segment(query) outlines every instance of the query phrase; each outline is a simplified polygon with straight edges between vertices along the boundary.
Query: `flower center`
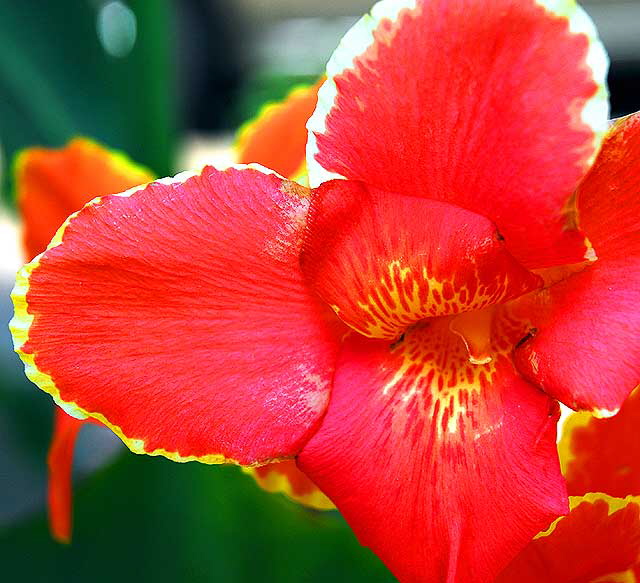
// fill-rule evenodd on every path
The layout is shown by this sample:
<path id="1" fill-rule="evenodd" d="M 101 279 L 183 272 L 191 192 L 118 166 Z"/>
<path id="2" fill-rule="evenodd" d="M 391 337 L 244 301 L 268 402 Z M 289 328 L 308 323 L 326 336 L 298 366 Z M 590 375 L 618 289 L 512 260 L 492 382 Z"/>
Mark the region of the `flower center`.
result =
<path id="1" fill-rule="evenodd" d="M 357 182 L 332 180 L 313 192 L 301 262 L 308 283 L 345 323 L 359 333 L 369 338 L 396 339 L 411 325 L 425 319 L 475 312 L 518 296 L 539 287 L 541 279 L 521 266 L 507 251 L 493 223 L 480 215 L 446 203 L 376 190 Z M 467 320 L 459 320 L 457 333 L 466 339 L 471 355 L 479 362 L 487 362 L 480 343 L 470 332 Z"/>

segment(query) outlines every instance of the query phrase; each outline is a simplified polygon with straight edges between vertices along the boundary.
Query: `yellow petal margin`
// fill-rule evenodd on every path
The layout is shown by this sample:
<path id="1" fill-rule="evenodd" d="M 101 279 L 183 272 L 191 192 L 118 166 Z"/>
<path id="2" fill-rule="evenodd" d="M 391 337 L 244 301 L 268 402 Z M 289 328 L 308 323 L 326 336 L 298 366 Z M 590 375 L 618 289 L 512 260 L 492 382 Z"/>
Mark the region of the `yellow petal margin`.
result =
<path id="1" fill-rule="evenodd" d="M 24 363 L 26 376 L 41 389 L 52 396 L 56 404 L 71 416 L 81 419 L 90 417 L 99 421 L 113 431 L 133 453 L 165 457 L 176 462 L 196 461 L 207 464 L 233 464 L 240 465 L 238 461 L 228 458 L 221 454 L 211 454 L 204 456 L 183 456 L 178 453 L 159 448 L 152 451 L 146 451 L 144 440 L 128 438 L 120 427 L 112 423 L 100 413 L 87 411 L 80 407 L 77 403 L 64 401 L 60 395 L 60 391 L 52 377 L 38 368 L 35 355 L 24 351 L 23 348 L 29 339 L 29 331 L 35 317 L 29 311 L 28 299 L 30 275 L 39 267 L 41 258 L 46 251 L 36 257 L 18 272 L 15 286 L 11 294 L 14 307 L 14 316 L 9 325 L 13 337 L 14 349 Z M 70 216 L 61 226 L 47 248 L 51 249 L 62 243 L 67 227 L 81 211 L 78 211 Z M 189 172 L 184 172 L 172 178 L 158 180 L 164 184 L 181 183 L 194 175 Z M 143 188 L 147 185 L 142 185 L 112 196 L 130 196 Z M 84 207 L 98 205 L 104 197 L 98 197 L 89 202 Z"/>
<path id="2" fill-rule="evenodd" d="M 331 510 L 336 508 L 328 497 L 304 474 L 296 467 L 294 460 L 264 465 L 258 468 L 242 467 L 243 471 L 252 476 L 259 486 L 271 493 L 281 493 L 296 502 L 317 510 Z"/>
<path id="3" fill-rule="evenodd" d="M 592 504 L 598 501 L 604 501 L 608 507 L 608 517 L 614 513 L 630 504 L 635 504 L 640 506 L 640 496 L 628 496 L 624 498 L 617 498 L 601 492 L 594 492 L 581 496 L 569 496 L 570 510 L 572 510 L 585 502 Z M 552 534 L 558 525 L 567 516 L 561 516 L 554 521 L 546 530 L 539 533 L 535 538 L 540 538 L 548 536 Z"/>

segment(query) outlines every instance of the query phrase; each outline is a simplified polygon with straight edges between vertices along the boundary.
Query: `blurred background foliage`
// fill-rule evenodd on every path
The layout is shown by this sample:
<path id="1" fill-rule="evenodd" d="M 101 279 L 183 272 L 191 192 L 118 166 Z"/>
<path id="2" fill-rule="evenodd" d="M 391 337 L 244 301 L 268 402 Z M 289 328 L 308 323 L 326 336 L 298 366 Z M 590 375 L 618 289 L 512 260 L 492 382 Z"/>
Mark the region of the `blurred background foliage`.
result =
<path id="1" fill-rule="evenodd" d="M 229 145 L 233 130 L 256 113 L 264 102 L 281 98 L 295 84 L 314 81 L 343 33 L 372 3 L 368 0 L 60 0 L 52 2 L 0 0 L 0 109 L 1 185 L 4 208 L 12 212 L 10 164 L 17 151 L 31 145 L 58 147 L 77 134 L 86 135 L 123 151 L 161 176 L 181 170 L 193 142 Z M 238 468 L 183 464 L 131 455 L 107 431 L 94 427 L 84 428 L 78 444 L 76 463 L 75 529 L 73 545 L 65 548 L 49 539 L 44 508 L 46 455 L 51 428 L 50 398 L 30 385 L 10 347 L 9 331 L 0 327 L 0 559 L 3 580 L 32 582 L 119 581 L 221 581 L 389 581 L 393 579 L 374 555 L 362 548 L 337 512 L 311 512 L 281 497 L 260 491 Z M 640 109 L 640 37 L 637 33 L 640 5 L 637 1 L 592 0 L 585 5 L 596 21 L 613 59 L 610 81 L 614 117 Z M 9 294 L 13 280 L 10 243 L 15 231 L 0 237 L 0 320 L 7 323 L 11 314 Z"/>
<path id="2" fill-rule="evenodd" d="M 87 135 L 128 152 L 135 159 L 163 175 L 171 172 L 175 149 L 177 124 L 176 107 L 174 10 L 170 3 L 135 0 L 129 3 L 71 0 L 42 4 L 33 0 L 14 2 L 3 0 L 0 17 L 0 139 L 6 160 L 11 160 L 17 150 L 32 145 L 60 146 L 75 134 Z M 5 173 L 5 194 L 9 176 Z"/>

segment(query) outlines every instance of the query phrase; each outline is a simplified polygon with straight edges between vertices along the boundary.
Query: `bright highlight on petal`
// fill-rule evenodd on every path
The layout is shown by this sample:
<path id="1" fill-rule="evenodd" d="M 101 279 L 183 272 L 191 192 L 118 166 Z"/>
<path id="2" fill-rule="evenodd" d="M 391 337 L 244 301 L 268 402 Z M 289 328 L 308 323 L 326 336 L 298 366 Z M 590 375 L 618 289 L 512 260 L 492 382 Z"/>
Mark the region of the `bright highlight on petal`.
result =
<path id="1" fill-rule="evenodd" d="M 207 167 L 200 176 L 157 182 L 131 192 L 94 201 L 65 224 L 46 253 L 25 268 L 14 290 L 16 313 L 12 326 L 16 347 L 25 362 L 30 378 L 68 407 L 106 423 L 137 453 L 161 454 L 181 462 L 194 459 L 210 463 L 229 461 L 250 464 L 294 456 L 316 427 L 326 407 L 337 345 L 324 309 L 306 289 L 297 262 L 309 203 L 306 189 L 272 175 L 249 169 L 219 172 Z"/>
<path id="2" fill-rule="evenodd" d="M 245 472 L 251 475 L 262 488 L 269 492 L 276 493 L 282 493 L 296 502 L 317 510 L 329 510 L 336 507 L 303 472 L 297 468 L 295 461 L 291 460 L 284 461 L 268 464 L 263 466 L 242 468 Z"/>
<path id="3" fill-rule="evenodd" d="M 640 545 L 640 497 L 614 498 L 598 492 L 581 497 L 571 497 L 571 512 L 557 521 L 549 530 L 543 532 L 526 547 L 496 580 L 496 583 L 538 583 L 542 581 L 559 582 L 635 582 L 634 570 L 639 569 Z M 627 572 L 627 579 L 618 577 Z"/>
<path id="4" fill-rule="evenodd" d="M 476 310 L 516 297 L 540 286 L 542 280 L 518 264 L 504 248 L 494 225 L 484 217 L 449 204 L 370 189 L 361 183 L 349 181 L 331 181 L 314 191 L 301 261 L 301 265 L 310 285 L 336 312 L 340 319 L 366 337 L 395 339 L 410 325 L 422 319 L 449 315 Z"/>
<path id="5" fill-rule="evenodd" d="M 554 432 L 558 414 L 556 403 L 520 379 L 505 355 L 496 354 L 488 365 L 474 365 L 468 362 L 466 347 L 459 337 L 449 331 L 447 318 L 410 329 L 403 340 L 390 346 L 388 341 L 366 339 L 353 333 L 345 342 L 338 363 L 330 405 L 319 431 L 311 438 L 298 458 L 300 468 L 333 500 L 363 544 L 370 547 L 402 582 L 490 581 L 540 529 L 546 528 L 565 508 L 565 491 L 557 460 Z"/>
<path id="6" fill-rule="evenodd" d="M 95 197 L 120 192 L 154 179 L 149 171 L 133 163 L 123 154 L 109 150 L 86 138 L 76 138 L 60 149 L 33 148 L 25 150 L 18 156 L 15 166 L 16 195 L 24 230 L 24 245 L 28 258 L 32 258 L 44 250 L 57 230 L 67 217 Z"/>
<path id="7" fill-rule="evenodd" d="M 328 66 L 328 79 L 319 94 L 319 106 L 309 122 L 308 162 L 311 185 L 336 177 L 361 180 L 380 189 L 453 203 L 493 219 L 504 236 L 507 247 L 526 267 L 540 267 L 581 261 L 586 251 L 583 235 L 567 228 L 568 220 L 562 210 L 593 159 L 606 128 L 608 114 L 605 89 L 606 55 L 586 14 L 571 1 L 539 4 L 532 0 L 439 0 L 400 2 L 389 0 L 380 3 L 351 30 L 334 54 Z"/>

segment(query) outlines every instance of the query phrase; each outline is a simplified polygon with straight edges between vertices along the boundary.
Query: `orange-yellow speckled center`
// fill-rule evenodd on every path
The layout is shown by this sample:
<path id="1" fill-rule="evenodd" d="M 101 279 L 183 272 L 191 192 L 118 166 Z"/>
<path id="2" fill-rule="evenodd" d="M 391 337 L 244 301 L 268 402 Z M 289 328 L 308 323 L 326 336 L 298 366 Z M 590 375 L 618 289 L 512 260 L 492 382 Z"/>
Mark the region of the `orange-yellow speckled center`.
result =
<path id="1" fill-rule="evenodd" d="M 423 319 L 452 315 L 479 310 L 500 302 L 510 293 L 508 273 L 497 272 L 483 277 L 477 269 L 467 270 L 464 278 L 455 276 L 451 279 L 440 279 L 431 274 L 425 265 L 420 268 L 404 267 L 400 259 L 390 262 L 380 278 L 357 290 L 346 302 L 350 303 L 348 312 L 335 303 L 332 307 L 345 323 L 361 334 L 368 337 L 393 339 L 398 337 L 407 327 Z"/>
<path id="2" fill-rule="evenodd" d="M 438 321 L 421 323 L 410 329 L 402 341 L 392 349 L 401 360 L 400 365 L 384 385 L 382 394 L 402 409 L 402 414 L 395 416 L 395 423 L 405 424 L 408 432 L 413 425 L 410 421 L 414 415 L 431 420 L 431 424 L 438 434 L 459 432 L 459 423 L 467 418 L 466 412 L 475 408 L 479 391 L 484 387 L 489 386 L 496 371 L 496 358 L 480 365 L 470 362 L 467 349 L 459 337 L 450 332 L 448 318 Z"/>

